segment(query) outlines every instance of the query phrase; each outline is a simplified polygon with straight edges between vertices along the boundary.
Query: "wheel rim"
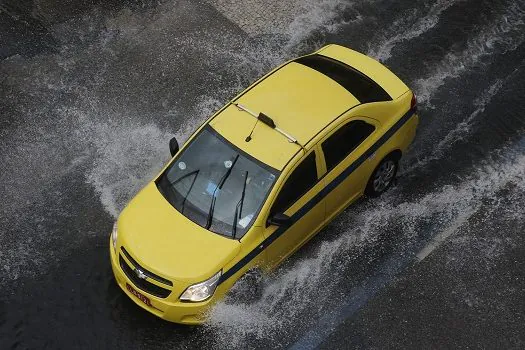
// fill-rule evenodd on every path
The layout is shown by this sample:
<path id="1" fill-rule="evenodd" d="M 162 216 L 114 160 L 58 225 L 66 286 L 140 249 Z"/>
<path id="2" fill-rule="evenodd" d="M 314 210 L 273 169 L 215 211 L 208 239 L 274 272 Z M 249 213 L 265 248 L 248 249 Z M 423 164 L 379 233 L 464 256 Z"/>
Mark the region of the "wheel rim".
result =
<path id="1" fill-rule="evenodd" d="M 387 160 L 381 164 L 379 168 L 374 177 L 373 185 L 375 192 L 381 192 L 385 190 L 389 185 L 394 177 L 395 171 L 395 163 L 391 160 Z"/>

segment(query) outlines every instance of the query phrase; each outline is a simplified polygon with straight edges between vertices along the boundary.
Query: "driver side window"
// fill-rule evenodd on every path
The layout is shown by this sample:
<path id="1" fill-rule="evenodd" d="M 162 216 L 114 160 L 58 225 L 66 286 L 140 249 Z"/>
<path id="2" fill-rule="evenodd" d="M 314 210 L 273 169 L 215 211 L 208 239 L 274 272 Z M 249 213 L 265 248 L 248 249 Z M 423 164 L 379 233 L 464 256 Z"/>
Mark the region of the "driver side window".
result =
<path id="1" fill-rule="evenodd" d="M 313 151 L 298 165 L 286 181 L 276 199 L 269 215 L 272 216 L 278 213 L 283 213 L 317 183 L 318 178 L 317 173 L 315 151 Z"/>

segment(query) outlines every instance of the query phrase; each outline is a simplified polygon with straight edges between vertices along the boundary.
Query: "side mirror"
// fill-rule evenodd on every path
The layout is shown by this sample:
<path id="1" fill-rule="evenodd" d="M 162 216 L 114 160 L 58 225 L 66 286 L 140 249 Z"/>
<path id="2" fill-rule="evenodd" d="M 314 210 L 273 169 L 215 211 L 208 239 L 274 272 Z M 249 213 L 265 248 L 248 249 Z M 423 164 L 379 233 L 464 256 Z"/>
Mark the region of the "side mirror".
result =
<path id="1" fill-rule="evenodd" d="M 289 224 L 290 222 L 290 217 L 287 215 L 283 213 L 277 213 L 275 214 L 269 218 L 267 223 L 270 225 L 281 226 L 285 226 Z"/>
<path id="2" fill-rule="evenodd" d="M 169 141 L 169 145 L 171 156 L 173 157 L 179 150 L 179 145 L 175 137 L 174 137 Z"/>

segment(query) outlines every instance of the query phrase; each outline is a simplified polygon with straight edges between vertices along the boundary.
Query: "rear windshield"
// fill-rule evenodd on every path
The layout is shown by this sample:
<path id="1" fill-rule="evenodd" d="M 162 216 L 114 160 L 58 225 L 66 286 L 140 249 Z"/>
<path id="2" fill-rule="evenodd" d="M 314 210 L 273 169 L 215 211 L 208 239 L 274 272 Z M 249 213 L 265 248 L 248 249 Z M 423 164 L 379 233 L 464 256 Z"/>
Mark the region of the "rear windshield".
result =
<path id="1" fill-rule="evenodd" d="M 159 190 L 172 206 L 186 217 L 201 226 L 215 233 L 234 238 L 241 238 L 251 226 L 264 202 L 276 179 L 278 172 L 241 151 L 224 139 L 209 126 L 202 130 L 169 166 L 156 182 Z"/>
<path id="2" fill-rule="evenodd" d="M 366 75 L 342 62 L 317 54 L 306 56 L 294 61 L 315 70 L 325 75 L 338 83 L 362 103 L 366 103 L 393 100 L 384 89 L 374 81 Z"/>

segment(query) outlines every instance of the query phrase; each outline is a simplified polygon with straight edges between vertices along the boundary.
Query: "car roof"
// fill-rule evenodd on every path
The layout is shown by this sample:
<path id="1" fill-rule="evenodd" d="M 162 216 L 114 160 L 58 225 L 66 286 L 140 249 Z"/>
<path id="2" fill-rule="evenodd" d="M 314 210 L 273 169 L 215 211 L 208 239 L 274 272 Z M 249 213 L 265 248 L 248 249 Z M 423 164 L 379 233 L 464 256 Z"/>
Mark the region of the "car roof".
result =
<path id="1" fill-rule="evenodd" d="M 263 113 L 271 118 L 275 122 L 276 126 L 292 136 L 302 145 L 306 145 L 312 138 L 347 110 L 359 104 L 359 100 L 336 81 L 318 71 L 297 62 L 289 62 L 252 87 L 234 101 L 257 114 Z M 260 121 L 254 128 L 257 119 L 233 105 L 229 105 L 213 118 L 209 123 L 213 128 L 234 145 L 257 159 L 278 170 L 282 170 L 301 147 L 296 144 L 290 143 L 287 138 Z M 245 141 L 253 128 L 253 133 L 250 142 Z"/>

